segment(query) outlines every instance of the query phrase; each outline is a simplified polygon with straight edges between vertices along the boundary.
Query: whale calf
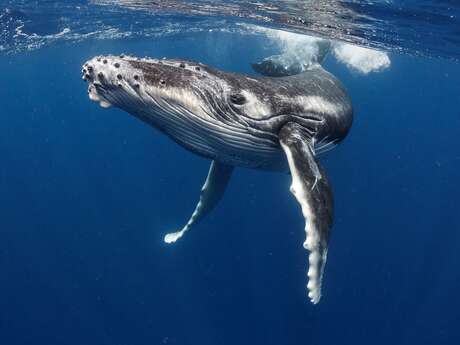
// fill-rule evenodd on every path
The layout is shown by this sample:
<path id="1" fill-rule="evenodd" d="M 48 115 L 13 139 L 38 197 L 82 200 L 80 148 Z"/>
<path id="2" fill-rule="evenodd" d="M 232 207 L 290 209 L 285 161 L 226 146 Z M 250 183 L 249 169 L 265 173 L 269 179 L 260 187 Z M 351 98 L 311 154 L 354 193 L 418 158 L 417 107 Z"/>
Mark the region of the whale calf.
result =
<path id="1" fill-rule="evenodd" d="M 198 204 L 190 219 L 181 230 L 165 235 L 165 241 L 172 244 L 214 208 L 222 197 L 235 167 L 241 167 L 273 171 L 290 172 L 292 179 L 290 190 L 300 205 L 305 221 L 306 239 L 303 246 L 309 251 L 309 261 L 307 290 L 311 302 L 318 303 L 321 296 L 321 286 L 333 217 L 333 195 L 328 179 L 317 158 L 318 155 L 331 149 L 345 138 L 352 124 L 353 113 L 350 99 L 341 83 L 319 65 L 315 65 L 299 74 L 279 77 L 254 76 L 225 72 L 197 62 L 177 59 L 153 59 L 111 55 L 94 57 L 83 65 L 83 78 L 88 84 L 89 98 L 104 107 L 115 106 L 129 113 L 162 132 L 185 148 L 212 161 L 207 178 L 202 188 Z"/>

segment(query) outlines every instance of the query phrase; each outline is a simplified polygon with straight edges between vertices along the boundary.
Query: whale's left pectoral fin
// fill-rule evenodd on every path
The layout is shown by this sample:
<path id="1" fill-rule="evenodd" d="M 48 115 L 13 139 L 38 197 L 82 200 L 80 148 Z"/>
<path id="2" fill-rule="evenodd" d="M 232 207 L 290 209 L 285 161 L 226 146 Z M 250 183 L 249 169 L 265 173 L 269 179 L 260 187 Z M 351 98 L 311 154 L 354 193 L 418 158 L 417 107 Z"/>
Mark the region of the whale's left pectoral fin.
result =
<path id="1" fill-rule="evenodd" d="M 212 161 L 207 178 L 202 188 L 199 201 L 191 217 L 184 227 L 179 231 L 166 234 L 163 240 L 167 243 L 173 243 L 183 236 L 185 232 L 189 230 L 191 227 L 202 219 L 215 208 L 215 207 L 221 199 L 225 191 L 233 171 L 233 167 L 216 161 Z"/>
<path id="2" fill-rule="evenodd" d="M 315 157 L 311 139 L 301 126 L 295 123 L 289 123 L 283 126 L 279 134 L 280 144 L 286 155 L 292 178 L 291 191 L 300 204 L 305 221 L 306 240 L 303 246 L 309 251 L 308 288 L 308 295 L 313 304 L 319 303 L 321 295 L 321 283 L 327 256 L 327 246 L 333 219 L 333 195 L 327 177 Z"/>

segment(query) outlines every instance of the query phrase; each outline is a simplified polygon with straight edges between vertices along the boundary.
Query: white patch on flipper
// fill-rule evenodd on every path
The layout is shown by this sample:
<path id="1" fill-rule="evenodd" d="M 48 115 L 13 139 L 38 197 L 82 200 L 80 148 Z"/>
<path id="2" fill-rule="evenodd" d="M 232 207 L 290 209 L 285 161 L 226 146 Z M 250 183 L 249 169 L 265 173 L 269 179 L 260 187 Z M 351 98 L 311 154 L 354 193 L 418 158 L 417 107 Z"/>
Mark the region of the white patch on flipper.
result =
<path id="1" fill-rule="evenodd" d="M 177 232 L 167 234 L 164 238 L 165 243 L 173 243 L 183 236 L 195 223 L 199 221 L 214 208 L 222 197 L 224 193 L 232 172 L 233 168 L 216 162 L 217 161 L 212 161 L 206 180 L 201 190 L 199 201 L 194 211 L 186 225 L 181 230 Z"/>
<path id="2" fill-rule="evenodd" d="M 184 235 L 184 233 L 188 231 L 193 223 L 195 222 L 196 218 L 200 211 L 203 205 L 201 200 L 200 200 L 197 206 L 190 219 L 187 223 L 180 231 L 176 232 L 169 233 L 164 236 L 164 242 L 169 244 L 174 243 Z"/>
<path id="3" fill-rule="evenodd" d="M 307 286 L 309 292 L 308 296 L 313 304 L 317 304 L 321 297 L 321 287 L 323 268 L 326 261 L 327 249 L 324 249 L 324 253 L 321 257 L 320 248 L 320 240 L 318 232 L 313 225 L 315 216 L 310 207 L 307 201 L 307 195 L 308 191 L 306 191 L 300 177 L 297 172 L 292 154 L 289 147 L 281 142 L 280 144 L 285 152 L 291 172 L 292 182 L 290 190 L 300 204 L 305 221 L 305 225 L 306 239 L 303 245 L 306 249 L 310 251 L 309 260 L 309 268 L 307 274 L 309 280 Z"/>
<path id="4" fill-rule="evenodd" d="M 186 230 L 180 230 L 182 231 L 171 233 L 169 233 L 164 236 L 164 242 L 170 244 L 175 242 L 180 238 L 181 238 Z"/>

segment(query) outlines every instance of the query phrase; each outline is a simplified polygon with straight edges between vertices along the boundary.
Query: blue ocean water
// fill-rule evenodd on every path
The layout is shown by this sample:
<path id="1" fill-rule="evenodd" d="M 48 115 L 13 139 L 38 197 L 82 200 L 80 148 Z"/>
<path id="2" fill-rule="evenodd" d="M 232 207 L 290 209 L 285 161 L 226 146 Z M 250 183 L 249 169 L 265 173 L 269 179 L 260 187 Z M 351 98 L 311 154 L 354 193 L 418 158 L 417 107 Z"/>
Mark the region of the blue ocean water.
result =
<path id="1" fill-rule="evenodd" d="M 288 190 L 292 179 L 286 174 L 237 169 L 220 206 L 174 246 L 163 243 L 163 235 L 182 226 L 194 208 L 210 162 L 188 152 L 163 135 L 118 109 L 103 109 L 88 100 L 86 84 L 81 81 L 80 66 L 94 55 L 127 53 L 142 56 L 190 58 L 229 71 L 255 74 L 249 64 L 279 52 L 281 47 L 251 26 L 243 28 L 232 21 L 225 21 L 225 30 L 215 30 L 222 18 L 204 20 L 168 14 L 167 25 L 154 14 L 110 7 L 119 16 L 137 25 L 133 18 L 142 17 L 142 35 L 111 27 L 90 36 L 84 26 L 58 14 L 66 9 L 54 6 L 56 21 L 34 28 L 34 13 L 25 11 L 37 1 L 7 1 L 3 10 L 2 53 L 0 60 L 0 344 L 99 345 L 177 344 L 182 345 L 252 344 L 275 345 L 321 344 L 460 344 L 460 241 L 458 212 L 460 156 L 457 140 L 460 136 L 460 66 L 457 61 L 459 45 L 447 50 L 441 41 L 422 55 L 423 37 L 411 53 L 398 53 L 395 36 L 386 53 L 392 64 L 369 73 L 351 67 L 331 52 L 323 66 L 343 82 L 353 101 L 355 118 L 352 130 L 344 142 L 321 159 L 333 185 L 336 211 L 320 304 L 312 306 L 305 293 L 307 254 L 302 245 L 306 234 L 300 208 Z M 364 35 L 368 46 L 381 46 Z M 155 23 L 155 30 L 148 31 L 147 19 Z M 460 32 L 458 26 L 450 26 L 451 32 Z M 422 26 L 423 20 L 411 24 Z"/>

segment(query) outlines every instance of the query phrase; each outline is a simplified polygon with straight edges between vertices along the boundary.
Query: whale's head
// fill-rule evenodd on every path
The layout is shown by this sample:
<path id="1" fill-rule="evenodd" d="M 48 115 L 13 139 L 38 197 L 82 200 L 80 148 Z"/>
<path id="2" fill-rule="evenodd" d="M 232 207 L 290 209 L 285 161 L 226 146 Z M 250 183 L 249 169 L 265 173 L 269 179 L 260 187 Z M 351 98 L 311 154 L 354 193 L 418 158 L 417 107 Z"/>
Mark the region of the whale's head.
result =
<path id="1" fill-rule="evenodd" d="M 88 84 L 88 93 L 91 100 L 98 102 L 103 107 L 115 106 L 124 110 L 159 128 L 166 127 L 171 120 L 182 121 L 188 117 L 193 117 L 205 121 L 218 118 L 225 113 L 238 112 L 246 101 L 237 82 L 233 79 L 231 73 L 225 73 L 202 64 L 185 60 L 149 59 L 143 59 L 120 55 L 122 56 L 101 56 L 95 57 L 84 64 L 82 70 L 83 78 Z"/>
<path id="2" fill-rule="evenodd" d="M 205 157 L 212 158 L 218 156 L 231 164 L 251 167 L 256 166 L 277 166 L 271 169 L 284 169 L 285 165 L 280 165 L 278 157 L 281 154 L 276 136 L 267 130 L 256 128 L 260 118 L 269 114 L 273 104 L 256 96 L 264 84 L 248 76 L 225 72 L 196 62 L 174 59 L 152 59 L 110 55 L 94 57 L 85 63 L 82 68 L 83 78 L 87 83 L 89 98 L 104 107 L 114 106 L 129 113 L 161 131 L 186 148 Z"/>

